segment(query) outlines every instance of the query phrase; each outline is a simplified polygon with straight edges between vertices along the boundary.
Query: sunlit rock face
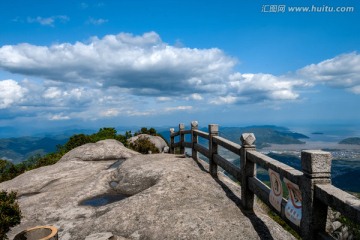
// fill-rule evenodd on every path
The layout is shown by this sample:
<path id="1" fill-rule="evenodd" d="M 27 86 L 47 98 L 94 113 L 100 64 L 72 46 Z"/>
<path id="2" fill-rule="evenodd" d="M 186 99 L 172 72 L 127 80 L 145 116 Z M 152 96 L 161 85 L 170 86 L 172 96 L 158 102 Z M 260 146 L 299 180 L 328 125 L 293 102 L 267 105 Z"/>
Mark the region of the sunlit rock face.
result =
<path id="1" fill-rule="evenodd" d="M 111 160 L 118 159 L 126 159 L 139 154 L 127 148 L 120 142 L 116 140 L 112 139 L 108 139 L 106 140 L 102 140 L 95 143 L 88 143 L 74 149 L 65 154 L 60 160 L 60 162 L 63 162 L 71 160 L 91 161 Z"/>
<path id="2" fill-rule="evenodd" d="M 226 177 L 219 173 L 219 180 L 213 179 L 207 171 L 207 164 L 201 161 L 197 163 L 193 159 L 167 154 L 141 155 L 131 151 L 118 144 L 118 148 L 131 155 L 119 165 L 112 167 L 117 160 L 103 160 L 113 158 L 112 142 L 109 148 L 97 145 L 89 145 L 80 147 L 57 163 L 53 165 L 29 171 L 12 180 L 0 184 L 0 189 L 17 191 L 19 196 L 18 201 L 23 214 L 22 223 L 14 228 L 8 235 L 11 240 L 16 234 L 26 228 L 41 225 L 51 225 L 59 228 L 59 239 L 65 240 L 90 239 L 102 236 L 98 239 L 265 239 L 269 238 L 278 239 L 292 239 L 291 235 L 285 231 L 257 208 L 256 213 L 245 213 L 239 206 L 240 187 Z M 90 160 L 88 151 L 98 152 L 99 160 L 95 157 Z M 110 151 L 96 150 L 97 147 L 105 149 Z"/>

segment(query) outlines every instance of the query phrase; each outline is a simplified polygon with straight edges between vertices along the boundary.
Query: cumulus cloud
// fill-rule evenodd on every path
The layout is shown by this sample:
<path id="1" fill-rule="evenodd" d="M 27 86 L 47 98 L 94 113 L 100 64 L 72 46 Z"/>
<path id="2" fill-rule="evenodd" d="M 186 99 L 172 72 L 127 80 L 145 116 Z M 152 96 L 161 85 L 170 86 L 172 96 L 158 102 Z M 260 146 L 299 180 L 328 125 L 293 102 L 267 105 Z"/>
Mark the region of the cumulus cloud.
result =
<path id="1" fill-rule="evenodd" d="M 293 100 L 300 97 L 295 88 L 304 84 L 297 80 L 266 74 L 248 74 L 234 73 L 233 68 L 237 61 L 217 48 L 203 49 L 170 46 L 162 41 L 159 35 L 154 32 L 149 32 L 138 36 L 125 33 L 121 33 L 117 35 L 107 35 L 102 38 L 94 37 L 85 43 L 81 42 L 56 44 L 51 46 L 39 46 L 27 44 L 9 45 L 0 48 L 0 68 L 10 72 L 39 77 L 56 82 L 77 85 L 88 86 L 92 89 L 100 87 L 104 89 L 116 87 L 133 96 L 154 96 L 158 102 L 170 101 L 170 95 L 190 101 L 198 101 L 210 97 L 213 104 L 230 104 L 246 102 L 254 102 L 266 100 Z M 44 90 L 42 97 L 51 101 L 58 99 L 73 99 L 76 94 L 86 94 L 83 89 L 76 88 L 76 92 L 71 92 L 70 88 L 62 91 L 57 85 Z"/>
<path id="2" fill-rule="evenodd" d="M 360 94 L 360 55 L 355 52 L 351 52 L 353 53 L 343 54 L 316 64 L 312 64 L 305 67 L 297 71 L 298 75 L 314 83 L 321 83 L 326 84 L 330 86 L 340 88 L 344 88 L 356 94 Z"/>
<path id="3" fill-rule="evenodd" d="M 242 97 L 240 99 L 236 99 L 228 96 L 226 101 L 234 102 L 239 100 L 244 101 L 249 101 L 254 102 L 265 99 L 272 100 L 294 100 L 298 98 L 299 94 L 295 90 L 296 86 L 297 87 L 305 86 L 307 84 L 303 81 L 294 79 L 293 77 L 276 76 L 269 74 L 264 74 L 260 73 L 256 74 L 246 74 L 236 73 L 229 76 L 229 89 L 234 93 Z"/>
<path id="4" fill-rule="evenodd" d="M 41 25 L 45 26 L 49 26 L 54 27 L 55 21 L 61 21 L 59 22 L 65 23 L 69 21 L 69 17 L 64 15 L 60 15 L 56 16 L 46 17 L 46 18 L 38 16 L 34 18 L 32 17 L 28 17 L 27 20 L 28 23 L 38 23 Z"/>
<path id="5" fill-rule="evenodd" d="M 196 100 L 217 105 L 248 104 L 263 102 L 275 102 L 292 101 L 301 98 L 300 92 L 303 88 L 322 83 L 332 86 L 345 88 L 356 94 L 360 94 L 360 56 L 356 53 L 345 54 L 316 64 L 309 65 L 291 74 L 280 76 L 262 73 L 240 73 L 234 71 L 236 60 L 217 48 L 205 49 L 188 48 L 183 46 L 172 46 L 162 41 L 159 35 L 153 31 L 139 36 L 123 33 L 116 35 L 108 35 L 102 38 L 94 37 L 85 42 L 55 44 L 50 46 L 38 46 L 25 43 L 16 45 L 8 45 L 0 47 L 0 69 L 17 74 L 22 74 L 30 78 L 19 82 L 12 80 L 0 80 L 0 108 L 2 113 L 16 107 L 19 113 L 29 116 L 33 114 L 55 121 L 75 119 L 95 120 L 101 118 L 113 118 L 121 116 L 147 116 L 163 113 L 173 113 L 177 111 L 197 111 L 193 106 Z"/>
<path id="6" fill-rule="evenodd" d="M 180 48 L 168 45 L 161 40 L 158 34 L 151 32 L 139 36 L 123 33 L 116 35 L 107 35 L 101 39 L 94 37 L 87 43 L 77 42 L 73 44 L 67 43 L 57 44 L 50 46 L 39 46 L 27 44 L 9 45 L 0 48 L 0 67 L 9 72 L 41 77 L 55 81 L 76 83 L 97 84 L 104 86 L 116 86 L 127 89 L 138 95 L 159 95 L 181 93 L 192 93 L 194 88 L 198 93 L 210 91 L 214 92 L 218 91 L 220 85 L 224 87 L 223 81 L 235 65 L 236 60 L 226 55 L 220 49 L 202 49 Z"/>
<path id="7" fill-rule="evenodd" d="M 0 109 L 2 109 L 7 108 L 18 102 L 22 101 L 23 97 L 27 90 L 19 85 L 16 81 L 9 79 L 7 80 L 1 80 L 0 83 Z"/>

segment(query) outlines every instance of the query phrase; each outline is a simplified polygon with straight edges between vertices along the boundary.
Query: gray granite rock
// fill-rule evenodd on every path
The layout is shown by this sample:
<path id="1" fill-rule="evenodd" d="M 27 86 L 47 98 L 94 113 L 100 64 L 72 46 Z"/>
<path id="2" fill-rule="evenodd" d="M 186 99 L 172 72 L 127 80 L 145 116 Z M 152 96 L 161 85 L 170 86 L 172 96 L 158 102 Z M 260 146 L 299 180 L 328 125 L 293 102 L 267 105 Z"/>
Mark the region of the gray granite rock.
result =
<path id="1" fill-rule="evenodd" d="M 85 240 L 108 240 L 115 237 L 114 236 L 111 232 L 105 232 L 103 233 L 98 233 L 92 234 L 86 237 Z"/>
<path id="2" fill-rule="evenodd" d="M 89 143 L 81 146 L 70 151 L 63 156 L 60 161 L 61 162 L 72 160 L 76 159 L 86 161 L 110 160 L 119 159 L 126 159 L 135 155 L 140 154 L 126 148 L 121 142 L 113 139 L 108 139 L 106 140 L 99 141 L 95 143 Z"/>
<path id="3" fill-rule="evenodd" d="M 207 171 L 207 164 L 202 162 L 196 163 L 191 159 L 167 154 L 139 155 L 134 154 L 117 168 L 108 168 L 116 161 L 81 161 L 77 154 L 73 159 L 68 158 L 53 165 L 29 171 L 12 180 L 0 184 L 0 189 L 17 191 L 19 195 L 18 201 L 23 214 L 23 218 L 21 224 L 13 228 L 9 235 L 10 239 L 16 234 L 26 228 L 41 225 L 53 225 L 59 229 L 59 238 L 63 240 L 73 240 L 89 238 L 101 234 L 111 239 L 110 233 L 116 239 L 293 239 L 293 237 L 258 208 L 255 213 L 243 211 L 239 206 L 240 187 L 219 172 L 219 180 L 213 179 Z M 120 194 L 129 197 L 101 206 L 96 206 L 81 205 L 87 200 L 107 194 L 113 195 Z"/>
<path id="4" fill-rule="evenodd" d="M 134 143 L 137 139 L 142 138 L 147 138 L 150 142 L 154 144 L 161 154 L 163 152 L 168 152 L 169 150 L 167 143 L 166 144 L 165 140 L 158 136 L 154 136 L 146 134 L 139 134 L 139 135 L 132 137 L 129 139 L 128 140 L 129 143 Z"/>
<path id="5" fill-rule="evenodd" d="M 118 237 L 114 236 L 111 232 L 104 232 L 102 233 L 98 233 L 92 234 L 86 237 L 85 240 L 125 240 L 127 239 L 122 237 Z"/>

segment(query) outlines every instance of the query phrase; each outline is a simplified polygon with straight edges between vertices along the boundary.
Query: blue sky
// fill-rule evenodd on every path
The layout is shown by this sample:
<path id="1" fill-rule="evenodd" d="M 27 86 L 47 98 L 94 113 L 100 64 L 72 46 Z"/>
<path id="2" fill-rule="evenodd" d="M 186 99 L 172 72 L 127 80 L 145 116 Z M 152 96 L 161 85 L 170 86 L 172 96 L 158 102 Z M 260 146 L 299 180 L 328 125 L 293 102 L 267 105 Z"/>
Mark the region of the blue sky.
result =
<path id="1" fill-rule="evenodd" d="M 0 31 L 0 127 L 12 127 L 28 133 L 40 129 L 60 128 L 66 126 L 96 127 L 111 126 L 163 126 L 198 120 L 200 124 L 217 123 L 221 125 L 239 125 L 265 124 L 290 125 L 335 124 L 355 125 L 360 121 L 360 51 L 360 2 L 350 0 L 303 0 L 211 1 L 164 0 L 74 1 L 36 0 L 30 1 L 1 1 Z M 300 7 L 300 12 L 291 11 L 292 7 Z M 307 6 L 314 12 L 305 12 Z M 325 7 L 332 8 L 334 12 L 329 12 Z"/>

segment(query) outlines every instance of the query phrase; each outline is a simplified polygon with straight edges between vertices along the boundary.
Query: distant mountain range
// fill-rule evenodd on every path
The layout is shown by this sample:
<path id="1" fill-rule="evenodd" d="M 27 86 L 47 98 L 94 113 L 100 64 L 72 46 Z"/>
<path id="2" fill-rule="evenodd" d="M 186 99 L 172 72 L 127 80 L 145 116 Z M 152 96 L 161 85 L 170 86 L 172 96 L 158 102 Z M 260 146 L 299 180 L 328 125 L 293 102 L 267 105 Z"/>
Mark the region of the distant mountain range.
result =
<path id="1" fill-rule="evenodd" d="M 262 125 L 260 126 L 236 127 L 220 127 L 219 132 L 220 136 L 237 143 L 240 143 L 240 137 L 242 133 L 254 133 L 256 140 L 255 145 L 256 143 L 257 148 L 262 148 L 268 146 L 271 144 L 304 144 L 305 142 L 299 139 L 308 139 L 309 137 L 303 134 L 295 132 L 290 131 L 288 128 L 270 125 Z M 165 137 L 170 142 L 170 131 L 163 131 L 159 133 Z M 206 128 L 202 128 L 201 130 L 206 132 L 209 130 Z M 190 136 L 185 140 L 190 142 Z"/>
<path id="2" fill-rule="evenodd" d="M 86 134 L 91 134 L 95 132 L 94 130 L 76 129 L 60 132 L 44 134 L 31 137 L 5 138 L 0 139 L 0 159 L 4 159 L 12 161 L 13 163 L 17 163 L 23 161 L 36 154 L 40 154 L 42 155 L 55 151 L 57 145 L 66 143 L 69 137 L 75 134 L 83 133 Z M 269 145 L 268 144 L 301 144 L 305 143 L 299 139 L 307 139 L 308 137 L 302 134 L 290 131 L 289 129 L 283 127 L 273 126 L 267 126 L 232 127 L 224 127 L 219 129 L 219 135 L 236 143 L 240 143 L 240 137 L 242 133 L 249 132 L 254 133 L 256 137 L 256 145 L 258 149 Z M 160 131 L 159 133 L 170 142 L 170 135 L 169 131 Z M 190 136 L 187 137 L 186 141 L 190 141 Z M 207 128 L 200 129 L 207 132 Z"/>
<path id="3" fill-rule="evenodd" d="M 39 154 L 43 155 L 47 153 L 54 152 L 58 144 L 64 144 L 68 138 L 62 138 L 56 137 L 58 138 L 40 137 L 21 137 L 17 138 L 10 138 L 0 139 L 0 159 L 10 160 L 14 163 L 18 163 L 25 160 L 34 155 Z"/>

